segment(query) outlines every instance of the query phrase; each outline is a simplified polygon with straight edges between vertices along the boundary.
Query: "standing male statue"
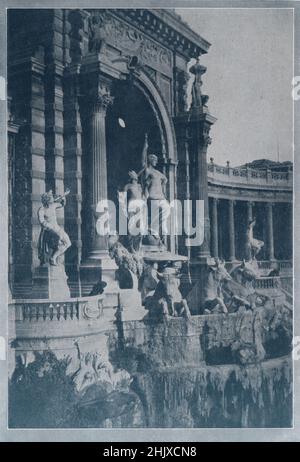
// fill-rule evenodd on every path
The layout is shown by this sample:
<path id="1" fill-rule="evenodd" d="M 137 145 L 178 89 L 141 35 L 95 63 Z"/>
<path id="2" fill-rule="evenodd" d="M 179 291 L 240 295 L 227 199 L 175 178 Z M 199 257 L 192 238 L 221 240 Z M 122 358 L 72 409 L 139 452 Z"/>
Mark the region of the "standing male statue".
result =
<path id="1" fill-rule="evenodd" d="M 66 190 L 63 196 L 54 197 L 52 189 L 41 196 L 42 205 L 38 211 L 38 218 L 41 228 L 38 245 L 38 255 L 42 266 L 49 261 L 51 265 L 58 266 L 58 257 L 64 254 L 67 249 L 72 245 L 69 237 L 67 234 L 57 223 L 56 210 L 65 206 L 66 200 L 66 196 L 69 194 L 70 190 Z"/>

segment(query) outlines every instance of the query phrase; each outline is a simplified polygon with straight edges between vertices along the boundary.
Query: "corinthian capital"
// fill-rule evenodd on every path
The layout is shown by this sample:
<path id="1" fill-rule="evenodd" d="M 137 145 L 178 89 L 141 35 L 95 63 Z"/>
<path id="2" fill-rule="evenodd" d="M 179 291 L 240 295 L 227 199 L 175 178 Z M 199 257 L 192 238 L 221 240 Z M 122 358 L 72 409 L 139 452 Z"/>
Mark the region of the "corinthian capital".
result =
<path id="1" fill-rule="evenodd" d="M 110 93 L 102 93 L 104 94 L 100 94 L 96 95 L 94 103 L 95 109 L 100 110 L 106 111 L 109 106 L 113 104 L 114 99 L 115 98 L 111 96 Z"/>
<path id="2" fill-rule="evenodd" d="M 100 82 L 99 81 L 98 87 L 95 89 L 90 91 L 90 96 L 91 108 L 92 112 L 103 112 L 105 113 L 108 107 L 113 104 L 114 98 L 111 94 L 110 90 L 110 86 L 104 83 Z"/>

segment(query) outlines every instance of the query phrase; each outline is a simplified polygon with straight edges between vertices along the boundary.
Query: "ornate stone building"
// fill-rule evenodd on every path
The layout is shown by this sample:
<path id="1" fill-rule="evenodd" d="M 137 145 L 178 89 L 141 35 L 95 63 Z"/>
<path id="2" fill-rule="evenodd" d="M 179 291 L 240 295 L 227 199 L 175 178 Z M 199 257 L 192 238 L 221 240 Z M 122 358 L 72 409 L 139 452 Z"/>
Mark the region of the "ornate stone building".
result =
<path id="1" fill-rule="evenodd" d="M 150 149 L 159 154 L 160 168 L 168 178 L 168 199 L 203 199 L 205 203 L 205 239 L 201 247 L 193 248 L 190 258 L 195 268 L 210 255 L 222 257 L 229 261 L 242 258 L 244 233 L 243 228 L 254 213 L 257 217 L 257 233 L 266 243 L 261 256 L 263 260 L 290 260 L 292 255 L 292 173 L 217 166 L 211 160 L 207 165 L 207 148 L 210 142 L 209 131 L 216 119 L 207 110 L 207 96 L 201 94 L 202 76 L 206 69 L 197 61 L 188 72 L 189 63 L 208 51 L 210 44 L 194 32 L 172 10 L 64 10 L 60 9 L 26 10 L 8 10 L 9 175 L 10 287 L 14 298 L 30 296 L 36 269 L 39 265 L 37 247 L 40 228 L 37 217 L 41 194 L 49 189 L 60 195 L 68 187 L 71 191 L 66 207 L 60 214 L 59 221 L 71 238 L 72 246 L 66 254 L 65 264 L 73 296 L 85 295 L 93 281 L 99 279 L 99 268 L 108 275 L 113 271 L 105 240 L 95 236 L 92 208 L 101 198 L 115 199 L 118 188 L 125 184 L 128 170 L 139 170 L 144 134 L 149 133 Z M 187 254 L 182 240 L 171 235 L 168 242 L 169 250 Z M 188 109 L 187 86 L 191 73 L 195 75 L 192 107 Z M 125 130 L 118 122 L 120 118 L 126 122 Z"/>
<path id="2" fill-rule="evenodd" d="M 8 69 L 9 259 L 9 283 L 12 297 L 9 302 L 9 426 L 18 428 L 205 427 L 288 427 L 292 425 L 292 366 L 289 354 L 292 348 L 292 172 L 284 164 L 277 169 L 265 163 L 236 168 L 219 166 L 207 158 L 211 127 L 216 120 L 207 109 L 208 96 L 202 93 L 202 77 L 206 70 L 199 57 L 208 52 L 210 44 L 194 32 L 172 10 L 119 9 L 83 10 L 51 9 L 9 9 L 8 14 Z M 112 282 L 116 271 L 115 261 L 110 257 L 107 240 L 95 233 L 95 207 L 100 199 L 116 200 L 118 191 L 125 186 L 129 169 L 139 171 L 146 132 L 150 150 L 159 156 L 158 171 L 167 177 L 167 200 L 204 200 L 204 239 L 201 245 L 187 248 L 183 237 L 170 233 L 164 253 L 174 257 L 156 277 L 152 300 L 154 315 L 146 308 L 139 285 L 92 293 L 100 278 Z M 65 254 L 64 261 L 71 297 L 61 297 L 41 291 L 42 283 L 55 265 L 39 265 L 38 242 L 41 228 L 38 216 L 42 194 L 51 189 L 58 196 L 70 188 L 65 207 L 59 209 L 58 225 L 63 226 L 72 243 Z M 243 258 L 247 223 L 256 216 L 255 236 L 266 243 L 259 255 L 260 261 L 233 263 Z M 178 270 L 175 263 L 189 262 L 190 273 Z M 180 277 L 189 284 L 189 293 L 179 289 Z M 269 275 L 273 264 L 279 266 L 279 273 Z M 227 263 L 217 260 L 211 263 L 210 256 L 224 258 Z M 191 77 L 193 81 L 191 95 L 186 95 Z M 167 312 L 169 300 L 174 311 Z"/>

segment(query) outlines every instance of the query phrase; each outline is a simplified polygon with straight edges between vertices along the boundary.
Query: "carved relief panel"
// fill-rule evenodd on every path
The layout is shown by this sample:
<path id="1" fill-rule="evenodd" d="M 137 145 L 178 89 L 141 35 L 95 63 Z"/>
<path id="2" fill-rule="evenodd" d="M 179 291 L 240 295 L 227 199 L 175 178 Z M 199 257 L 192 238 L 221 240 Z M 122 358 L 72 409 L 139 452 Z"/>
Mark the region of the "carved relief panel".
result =
<path id="1" fill-rule="evenodd" d="M 89 51 L 99 52 L 99 46 L 102 50 L 104 46 L 109 45 L 118 49 L 131 56 L 137 56 L 142 64 L 146 64 L 154 69 L 171 76 L 172 72 L 172 52 L 148 37 L 139 30 L 114 16 L 106 11 L 100 10 L 91 12 L 89 34 Z"/>

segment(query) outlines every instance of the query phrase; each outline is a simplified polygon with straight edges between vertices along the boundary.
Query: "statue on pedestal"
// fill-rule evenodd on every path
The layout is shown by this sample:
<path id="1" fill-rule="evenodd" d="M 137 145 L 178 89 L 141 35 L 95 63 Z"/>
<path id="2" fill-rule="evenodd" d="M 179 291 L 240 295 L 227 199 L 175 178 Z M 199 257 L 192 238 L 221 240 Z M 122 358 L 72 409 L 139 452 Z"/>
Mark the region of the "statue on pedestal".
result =
<path id="1" fill-rule="evenodd" d="M 208 270 L 205 284 L 204 289 L 204 314 L 228 313 L 227 307 L 224 301 L 223 292 L 223 283 L 232 279 L 225 267 L 225 262 L 220 260 L 216 258 L 213 264 L 208 264 Z"/>
<path id="2" fill-rule="evenodd" d="M 179 269 L 174 261 L 173 266 L 168 266 L 163 269 L 162 273 L 157 273 L 159 280 L 153 295 L 148 294 L 148 296 L 145 301 L 145 306 L 149 309 L 150 315 L 154 317 L 161 314 L 167 320 L 169 316 L 173 317 L 184 316 L 189 319 L 191 315 L 187 302 L 183 297 L 179 289 L 180 279 Z"/>
<path id="3" fill-rule="evenodd" d="M 246 234 L 246 250 L 247 256 L 249 260 L 256 260 L 256 256 L 264 245 L 264 242 L 260 240 L 254 238 L 253 233 L 253 229 L 256 223 L 256 219 L 249 221 Z"/>
<path id="4" fill-rule="evenodd" d="M 144 214 L 145 200 L 142 187 L 138 180 L 139 179 L 137 173 L 134 171 L 129 171 L 128 175 L 130 179 L 130 182 L 126 184 L 123 191 L 119 193 L 119 201 L 123 209 L 125 215 L 128 219 L 129 247 L 131 252 L 136 252 L 140 251 L 142 240 L 142 236 L 145 230 L 145 223 L 143 223 Z M 136 231 L 137 224 L 134 219 L 132 223 L 130 219 L 137 215 L 139 213 L 140 221 L 139 225 L 140 227 L 140 231 L 137 235 Z"/>
<path id="5" fill-rule="evenodd" d="M 142 156 L 142 164 L 143 168 L 138 175 L 139 177 L 143 172 L 144 188 L 144 192 L 146 199 L 155 200 L 166 200 L 166 184 L 168 180 L 164 174 L 155 168 L 158 162 L 158 157 L 154 154 L 147 154 L 148 148 L 148 136 L 149 135 L 145 134 L 145 139 Z"/>
<path id="6" fill-rule="evenodd" d="M 162 240 L 164 244 L 168 233 L 166 218 L 169 211 L 169 205 L 166 196 L 166 191 L 167 177 L 156 168 L 158 161 L 158 157 L 154 154 L 147 154 L 148 148 L 148 137 L 146 133 L 142 156 L 142 170 L 138 173 L 138 177 L 142 175 L 142 183 L 144 187 L 144 196 L 147 201 L 148 213 L 156 208 L 159 210 L 159 222 L 153 217 L 151 217 L 150 229 L 151 233 L 160 233 L 159 229 L 161 224 L 162 230 Z"/>
<path id="7" fill-rule="evenodd" d="M 208 100 L 208 96 L 202 94 L 202 87 L 203 83 L 202 80 L 202 76 L 206 71 L 206 67 L 200 64 L 200 62 L 199 57 L 197 61 L 194 65 L 191 66 L 190 71 L 195 76 L 194 79 L 192 87 L 192 108 L 201 108 L 206 105 Z"/>
<path id="8" fill-rule="evenodd" d="M 51 265 L 55 266 L 59 265 L 58 258 L 65 253 L 67 249 L 72 245 L 69 237 L 67 234 L 57 223 L 56 210 L 65 206 L 66 198 L 70 191 L 67 189 L 63 196 L 54 197 L 52 189 L 41 196 L 42 205 L 38 211 L 38 219 L 41 226 L 41 230 L 38 243 L 38 254 L 41 265 L 49 262 Z"/>
<path id="9" fill-rule="evenodd" d="M 99 13 L 89 17 L 89 21 L 88 25 L 89 29 L 89 41 L 88 46 L 89 52 L 95 52 L 99 54 L 104 52 L 106 48 L 106 36 L 104 28 L 105 21 L 103 15 Z"/>

